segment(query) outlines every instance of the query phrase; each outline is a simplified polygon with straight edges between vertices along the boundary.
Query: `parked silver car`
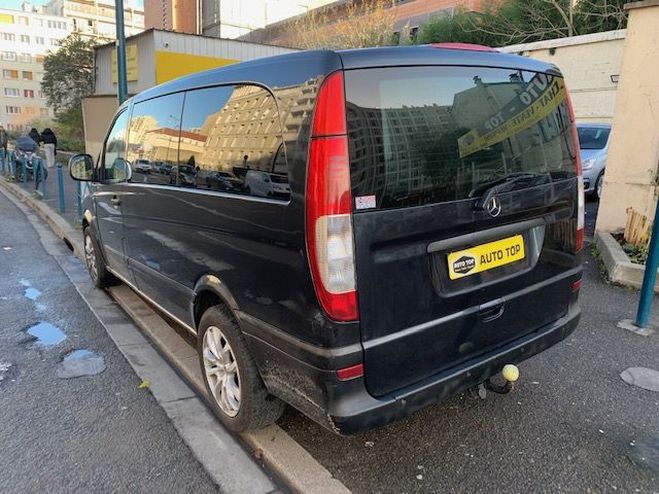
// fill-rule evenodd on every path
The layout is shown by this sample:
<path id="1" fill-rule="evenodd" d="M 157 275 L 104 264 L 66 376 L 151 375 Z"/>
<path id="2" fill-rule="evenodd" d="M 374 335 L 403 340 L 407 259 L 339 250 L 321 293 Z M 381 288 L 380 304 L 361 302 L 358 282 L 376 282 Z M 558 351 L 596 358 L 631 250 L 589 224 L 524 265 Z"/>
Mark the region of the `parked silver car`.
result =
<path id="1" fill-rule="evenodd" d="M 601 194 L 611 128 L 611 124 L 605 124 L 590 123 L 586 124 L 578 124 L 577 126 L 583 172 L 584 188 L 586 194 L 593 194 L 600 198 Z"/>

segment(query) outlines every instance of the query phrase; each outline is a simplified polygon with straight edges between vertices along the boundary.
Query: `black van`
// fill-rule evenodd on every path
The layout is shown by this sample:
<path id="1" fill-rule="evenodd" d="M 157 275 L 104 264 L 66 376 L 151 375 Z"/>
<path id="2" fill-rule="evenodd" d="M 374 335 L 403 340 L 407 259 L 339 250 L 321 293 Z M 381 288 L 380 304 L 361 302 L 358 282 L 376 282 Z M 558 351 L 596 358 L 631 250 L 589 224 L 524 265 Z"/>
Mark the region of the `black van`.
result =
<path id="1" fill-rule="evenodd" d="M 560 70 L 542 62 L 473 45 L 432 45 L 337 51 L 309 51 L 256 60 L 177 79 L 138 94 L 117 110 L 96 165 L 89 155 L 77 155 L 69 161 L 72 177 L 91 182 L 84 204 L 84 244 L 88 268 L 98 288 L 120 279 L 197 337 L 201 367 L 218 417 L 233 431 L 261 427 L 278 419 L 286 402 L 333 431 L 346 434 L 380 426 L 489 379 L 507 364 L 517 363 L 563 340 L 578 325 L 583 237 L 583 190 L 574 117 Z M 132 165 L 138 161 L 171 165 L 170 174 L 144 173 Z"/>

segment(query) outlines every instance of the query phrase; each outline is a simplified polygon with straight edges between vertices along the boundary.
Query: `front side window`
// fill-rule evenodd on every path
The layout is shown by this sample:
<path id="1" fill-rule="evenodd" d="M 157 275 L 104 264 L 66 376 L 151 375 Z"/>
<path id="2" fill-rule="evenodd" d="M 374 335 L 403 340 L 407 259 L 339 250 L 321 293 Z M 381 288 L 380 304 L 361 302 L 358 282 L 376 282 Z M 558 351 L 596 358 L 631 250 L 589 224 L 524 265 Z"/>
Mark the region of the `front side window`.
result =
<path id="1" fill-rule="evenodd" d="M 175 184 L 175 176 L 170 173 L 177 161 L 181 112 L 184 98 L 183 93 L 178 93 L 151 99 L 134 105 L 130 126 L 127 155 L 133 172 L 132 182 L 171 185 Z"/>
<path id="2" fill-rule="evenodd" d="M 178 171 L 180 185 L 191 186 L 230 193 L 286 200 L 290 199 L 290 189 L 278 111 L 274 98 L 270 92 L 259 86 L 246 84 L 187 91 L 183 114 Z"/>
<path id="3" fill-rule="evenodd" d="M 365 196 L 379 208 L 403 207 L 477 198 L 494 182 L 515 178 L 512 188 L 522 189 L 574 177 L 576 172 L 572 130 L 563 79 L 553 75 L 518 70 L 477 67 L 429 67 L 346 70 L 345 77 L 353 197 Z"/>
<path id="4" fill-rule="evenodd" d="M 603 149 L 607 144 L 611 129 L 607 127 L 600 127 L 578 126 L 578 135 L 580 147 L 581 149 L 596 150 Z"/>
<path id="5" fill-rule="evenodd" d="M 104 145 L 102 161 L 100 170 L 100 179 L 103 181 L 121 181 L 127 178 L 124 173 L 125 166 L 126 146 L 126 134 L 128 119 L 128 111 L 123 111 L 116 118 Z"/>

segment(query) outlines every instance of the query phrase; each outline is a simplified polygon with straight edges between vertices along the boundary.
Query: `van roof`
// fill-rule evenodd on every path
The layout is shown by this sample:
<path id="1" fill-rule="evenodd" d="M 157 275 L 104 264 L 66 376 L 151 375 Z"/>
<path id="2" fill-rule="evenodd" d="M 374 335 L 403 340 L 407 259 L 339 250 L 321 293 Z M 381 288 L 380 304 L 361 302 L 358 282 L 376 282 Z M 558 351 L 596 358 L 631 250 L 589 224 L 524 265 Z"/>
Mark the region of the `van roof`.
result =
<path id="1" fill-rule="evenodd" d="M 138 102 L 162 95 L 183 90 L 220 84 L 252 81 L 273 88 L 294 85 L 319 75 L 325 75 L 342 68 L 347 69 L 394 66 L 431 65 L 462 65 L 518 69 L 539 72 L 546 72 L 560 75 L 559 69 L 554 65 L 523 56 L 499 52 L 495 50 L 470 50 L 467 44 L 459 48 L 450 48 L 439 45 L 417 45 L 413 46 L 379 47 L 344 50 L 327 50 L 303 51 L 256 59 L 181 77 L 146 90 L 135 96 L 133 101 Z"/>

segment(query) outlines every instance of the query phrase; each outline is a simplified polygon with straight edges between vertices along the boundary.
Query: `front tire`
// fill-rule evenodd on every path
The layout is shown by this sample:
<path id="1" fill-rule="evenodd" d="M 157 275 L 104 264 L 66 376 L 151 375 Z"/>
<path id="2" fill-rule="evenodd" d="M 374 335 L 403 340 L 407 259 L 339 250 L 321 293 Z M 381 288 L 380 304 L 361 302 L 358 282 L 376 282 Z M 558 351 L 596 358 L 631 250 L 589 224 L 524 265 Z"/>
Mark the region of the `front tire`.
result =
<path id="1" fill-rule="evenodd" d="M 285 405 L 281 400 L 269 394 L 258 372 L 255 362 L 248 349 L 238 325 L 230 311 L 224 306 L 218 305 L 210 308 L 204 313 L 200 321 L 197 346 L 202 373 L 212 409 L 216 415 L 228 429 L 238 432 L 262 428 L 275 422 L 283 413 Z"/>
<path id="2" fill-rule="evenodd" d="M 604 171 L 602 171 L 598 176 L 595 186 L 595 194 L 598 200 L 601 199 L 602 190 L 603 186 Z"/>
<path id="3" fill-rule="evenodd" d="M 115 280 L 114 276 L 107 270 L 106 265 L 99 251 L 97 242 L 90 227 L 84 227 L 83 233 L 85 264 L 92 280 L 96 288 L 102 289 L 112 285 Z"/>

